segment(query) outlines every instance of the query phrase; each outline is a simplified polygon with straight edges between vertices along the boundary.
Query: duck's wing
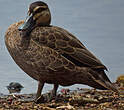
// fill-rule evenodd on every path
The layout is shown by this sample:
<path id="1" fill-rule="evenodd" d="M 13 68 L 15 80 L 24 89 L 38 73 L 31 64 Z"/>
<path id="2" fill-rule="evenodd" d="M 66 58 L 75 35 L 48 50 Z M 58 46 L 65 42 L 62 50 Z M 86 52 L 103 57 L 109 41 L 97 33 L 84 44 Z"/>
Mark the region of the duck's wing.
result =
<path id="1" fill-rule="evenodd" d="M 95 69 L 99 68 L 97 69 L 107 69 L 100 61 L 99 59 L 98 59 L 88 50 L 87 49 L 76 37 L 67 31 L 61 28 L 57 27 L 49 27 L 39 28 L 41 27 L 37 28 L 33 31 L 33 34 L 36 34 L 32 36 L 34 37 L 31 38 L 36 41 L 41 45 L 44 45 L 55 50 L 56 51 L 67 59 L 69 60 L 76 65 L 82 67 L 90 67 Z M 40 32 L 37 31 L 41 30 L 40 31 Z"/>

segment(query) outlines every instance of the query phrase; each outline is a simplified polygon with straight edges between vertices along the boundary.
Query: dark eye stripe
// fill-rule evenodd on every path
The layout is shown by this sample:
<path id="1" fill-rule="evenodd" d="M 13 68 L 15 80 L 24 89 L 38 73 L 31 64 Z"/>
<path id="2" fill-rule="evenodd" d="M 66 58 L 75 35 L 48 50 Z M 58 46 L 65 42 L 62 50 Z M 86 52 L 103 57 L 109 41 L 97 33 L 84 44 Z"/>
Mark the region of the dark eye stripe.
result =
<path id="1" fill-rule="evenodd" d="M 39 8 L 33 13 L 38 13 L 42 11 L 46 10 L 46 8 Z"/>

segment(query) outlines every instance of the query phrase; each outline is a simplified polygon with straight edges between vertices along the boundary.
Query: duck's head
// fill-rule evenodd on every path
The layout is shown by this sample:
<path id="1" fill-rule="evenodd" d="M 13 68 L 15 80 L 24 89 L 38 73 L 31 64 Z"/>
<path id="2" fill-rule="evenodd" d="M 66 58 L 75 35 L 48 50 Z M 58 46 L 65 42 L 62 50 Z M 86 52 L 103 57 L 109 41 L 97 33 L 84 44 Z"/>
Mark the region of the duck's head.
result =
<path id="1" fill-rule="evenodd" d="M 41 1 L 35 1 L 37 2 L 32 2 L 34 3 L 30 4 L 28 11 L 28 16 L 25 21 L 23 25 L 19 27 L 19 30 L 24 30 L 29 29 L 27 30 L 34 28 L 32 27 L 41 26 L 49 26 L 51 21 L 51 16 L 50 11 L 47 4 Z"/>

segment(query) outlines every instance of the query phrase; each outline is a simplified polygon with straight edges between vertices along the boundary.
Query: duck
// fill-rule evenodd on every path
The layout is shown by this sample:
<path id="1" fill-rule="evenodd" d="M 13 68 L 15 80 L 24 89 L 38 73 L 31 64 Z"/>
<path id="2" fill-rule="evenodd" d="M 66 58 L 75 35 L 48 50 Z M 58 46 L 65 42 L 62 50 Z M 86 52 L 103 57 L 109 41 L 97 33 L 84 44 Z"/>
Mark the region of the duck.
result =
<path id="1" fill-rule="evenodd" d="M 15 93 L 20 93 L 23 88 L 24 88 L 20 83 L 16 82 L 12 82 L 7 86 L 6 86 L 9 91 L 10 94 Z"/>
<path id="2" fill-rule="evenodd" d="M 51 94 L 51 97 L 56 97 L 57 92 L 59 85 L 64 86 L 70 86 L 76 84 L 82 84 L 87 85 L 94 88 L 104 90 L 111 90 L 115 92 L 118 92 L 117 88 L 115 87 L 106 74 L 107 68 L 102 62 L 87 49 L 79 39 L 68 31 L 60 27 L 51 25 L 51 14 L 50 10 L 48 6 L 45 2 L 41 1 L 36 1 L 32 3 L 31 3 L 28 10 L 28 14 L 26 19 L 10 25 L 5 34 L 5 43 L 8 50 L 11 56 L 17 65 L 27 74 L 34 79 L 38 81 L 38 88 L 36 94 L 35 102 L 37 102 L 40 97 L 42 97 L 42 91 L 45 83 L 52 84 L 54 85 L 52 90 L 50 94 Z"/>

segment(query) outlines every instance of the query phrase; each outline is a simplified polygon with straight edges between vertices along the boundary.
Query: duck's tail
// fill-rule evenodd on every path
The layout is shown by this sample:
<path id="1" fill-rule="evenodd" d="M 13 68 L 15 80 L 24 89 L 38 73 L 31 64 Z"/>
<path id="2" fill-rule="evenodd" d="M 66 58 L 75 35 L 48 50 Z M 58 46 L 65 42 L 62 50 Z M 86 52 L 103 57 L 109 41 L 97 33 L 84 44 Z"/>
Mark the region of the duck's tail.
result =
<path id="1" fill-rule="evenodd" d="M 107 76 L 105 72 L 103 71 L 105 70 L 95 70 L 91 69 L 90 68 L 89 73 L 92 78 L 91 79 L 93 80 L 92 83 L 88 84 L 88 85 L 93 87 L 97 89 L 108 90 L 113 90 L 113 91 L 118 93 L 119 95 L 119 93 L 116 86 L 114 86 Z"/>

